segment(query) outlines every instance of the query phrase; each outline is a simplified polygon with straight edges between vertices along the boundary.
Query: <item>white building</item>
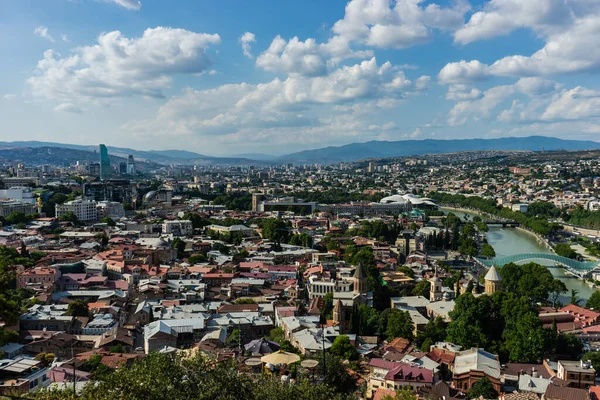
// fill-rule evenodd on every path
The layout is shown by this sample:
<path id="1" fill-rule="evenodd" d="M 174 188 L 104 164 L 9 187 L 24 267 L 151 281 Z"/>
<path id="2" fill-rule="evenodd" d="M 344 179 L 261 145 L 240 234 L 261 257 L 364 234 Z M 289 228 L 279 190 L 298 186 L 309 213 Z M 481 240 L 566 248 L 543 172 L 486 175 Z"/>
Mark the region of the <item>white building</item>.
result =
<path id="1" fill-rule="evenodd" d="M 164 234 L 171 234 L 175 236 L 189 236 L 193 234 L 193 226 L 191 220 L 173 220 L 171 221 L 164 221 L 162 225 L 162 230 Z"/>
<path id="2" fill-rule="evenodd" d="M 124 217 L 125 215 L 124 207 L 121 203 L 112 201 L 104 201 L 102 202 L 98 202 L 96 206 L 97 207 L 98 219 L 101 219 L 105 217 L 108 217 L 112 219 L 119 219 Z"/>
<path id="3" fill-rule="evenodd" d="M 310 300 L 316 297 L 324 297 L 327 293 L 334 292 L 353 292 L 354 283 L 352 279 L 341 279 L 336 281 L 332 279 L 322 279 L 314 275 L 311 275 L 306 286 L 308 290 Z"/>
<path id="4" fill-rule="evenodd" d="M 514 211 L 515 211 L 523 213 L 527 213 L 528 209 L 528 206 L 529 205 L 520 203 L 521 204 L 512 204 L 511 208 L 513 212 Z"/>
<path id="5" fill-rule="evenodd" d="M 220 225 L 210 225 L 205 229 L 208 231 L 214 231 L 218 233 L 226 234 L 228 233 L 232 234 L 240 232 L 242 236 L 248 237 L 253 235 L 253 230 L 250 228 L 243 225 L 222 226 Z"/>
<path id="6" fill-rule="evenodd" d="M 56 203 L 55 211 L 57 219 L 58 218 L 69 213 L 75 214 L 80 221 L 94 221 L 98 219 L 97 203 L 95 201 L 83 200 L 74 200 L 60 205 Z"/>
<path id="7" fill-rule="evenodd" d="M 0 199 L 6 199 L 17 200 L 24 203 L 29 203 L 36 204 L 36 199 L 33 195 L 31 187 L 11 187 L 13 188 L 4 189 L 0 190 Z"/>

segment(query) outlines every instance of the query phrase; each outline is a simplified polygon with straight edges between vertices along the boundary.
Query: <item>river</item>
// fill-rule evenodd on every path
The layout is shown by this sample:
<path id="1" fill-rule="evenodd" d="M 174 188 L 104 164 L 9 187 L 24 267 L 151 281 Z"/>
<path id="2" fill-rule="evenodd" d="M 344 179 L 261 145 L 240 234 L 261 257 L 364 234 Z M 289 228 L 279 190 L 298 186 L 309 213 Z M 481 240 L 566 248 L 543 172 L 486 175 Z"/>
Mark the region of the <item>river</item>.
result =
<path id="1" fill-rule="evenodd" d="M 494 249 L 497 256 L 501 257 L 515 254 L 528 253 L 550 253 L 551 251 L 537 241 L 535 236 L 525 231 L 513 228 L 490 227 L 486 235 L 488 242 Z M 569 303 L 571 290 L 574 289 L 579 292 L 578 297 L 586 301 L 595 290 L 589 286 L 584 282 L 569 274 L 563 268 L 548 268 L 553 276 L 563 281 L 568 290 L 566 294 L 558 299 L 564 304 Z M 453 210 L 443 209 L 446 213 L 451 211 L 462 219 L 467 214 L 471 217 L 477 214 Z M 553 261 L 541 260 L 533 260 L 538 264 L 553 266 Z"/>

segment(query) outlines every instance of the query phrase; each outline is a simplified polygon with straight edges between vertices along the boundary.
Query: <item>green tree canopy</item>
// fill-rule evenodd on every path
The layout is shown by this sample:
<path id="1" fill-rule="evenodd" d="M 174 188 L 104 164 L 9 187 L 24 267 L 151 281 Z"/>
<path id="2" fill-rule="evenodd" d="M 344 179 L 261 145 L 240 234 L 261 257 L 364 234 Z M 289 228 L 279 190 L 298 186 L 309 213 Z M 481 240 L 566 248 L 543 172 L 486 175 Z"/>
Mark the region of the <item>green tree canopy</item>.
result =
<path id="1" fill-rule="evenodd" d="M 590 308 L 596 310 L 600 310 L 600 291 L 596 290 L 590 297 L 587 301 L 586 306 L 588 308 Z"/>
<path id="2" fill-rule="evenodd" d="M 88 317 L 89 315 L 89 308 L 87 303 L 82 300 L 74 300 L 74 301 L 68 304 L 66 315 L 78 317 Z"/>
<path id="3" fill-rule="evenodd" d="M 468 399 L 478 399 L 482 397 L 487 400 L 493 399 L 497 399 L 499 395 L 492 384 L 486 376 L 473 384 L 471 388 L 467 393 Z"/>
<path id="4" fill-rule="evenodd" d="M 387 340 L 391 340 L 395 338 L 400 337 L 410 340 L 414 339 L 413 338 L 413 333 L 414 327 L 410 315 L 407 311 L 403 311 L 396 309 L 391 309 L 384 332 Z"/>
<path id="5" fill-rule="evenodd" d="M 192 265 L 205 262 L 207 261 L 207 257 L 203 254 L 199 253 L 200 254 L 194 254 L 188 258 L 188 263 Z"/>
<path id="6" fill-rule="evenodd" d="M 358 360 L 359 354 L 355 346 L 351 344 L 349 337 L 346 335 L 340 335 L 335 338 L 329 351 L 329 353 L 341 358 L 341 359 L 353 361 Z"/>

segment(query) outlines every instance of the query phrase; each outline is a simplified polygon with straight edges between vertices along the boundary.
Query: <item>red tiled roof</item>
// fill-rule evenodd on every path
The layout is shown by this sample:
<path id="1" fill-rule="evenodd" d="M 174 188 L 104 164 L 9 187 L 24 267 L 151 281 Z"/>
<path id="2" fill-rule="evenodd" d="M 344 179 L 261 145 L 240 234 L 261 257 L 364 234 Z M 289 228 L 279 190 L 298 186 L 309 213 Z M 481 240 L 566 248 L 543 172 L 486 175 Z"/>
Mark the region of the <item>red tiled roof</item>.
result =
<path id="1" fill-rule="evenodd" d="M 373 400 L 382 400 L 388 397 L 393 398 L 395 397 L 395 391 L 393 390 L 380 387 L 376 391 L 373 396 Z"/>
<path id="2" fill-rule="evenodd" d="M 392 369 L 399 365 L 399 363 L 393 362 L 378 358 L 374 358 L 370 360 L 369 366 L 385 369 L 391 370 Z"/>
<path id="3" fill-rule="evenodd" d="M 422 367 L 415 367 L 405 364 L 401 363 L 387 373 L 385 377 L 386 380 L 404 381 L 433 383 L 433 371 Z"/>

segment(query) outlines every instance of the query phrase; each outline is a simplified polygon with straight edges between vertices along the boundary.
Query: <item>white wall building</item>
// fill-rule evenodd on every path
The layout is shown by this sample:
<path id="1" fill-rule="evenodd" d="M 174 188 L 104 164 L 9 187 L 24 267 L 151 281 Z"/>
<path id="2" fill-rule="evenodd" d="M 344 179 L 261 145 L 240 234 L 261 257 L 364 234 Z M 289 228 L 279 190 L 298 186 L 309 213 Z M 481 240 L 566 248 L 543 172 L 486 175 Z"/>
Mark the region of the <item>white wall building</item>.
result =
<path id="1" fill-rule="evenodd" d="M 75 214 L 80 221 L 94 221 L 98 219 L 97 203 L 95 201 L 81 200 L 72 200 L 74 201 L 67 202 L 61 205 L 57 204 L 55 209 L 56 217 L 59 218 L 64 215 L 70 213 Z"/>
<path id="2" fill-rule="evenodd" d="M 175 236 L 188 236 L 193 234 L 193 226 L 191 220 L 173 220 L 171 221 L 164 221 L 162 226 L 162 230 L 164 234 L 171 234 Z"/>
<path id="3" fill-rule="evenodd" d="M 11 187 L 13 188 L 4 189 L 0 190 L 0 199 L 8 199 L 17 200 L 24 203 L 30 203 L 35 204 L 37 199 L 33 196 L 32 189 L 28 187 Z"/>
<path id="4" fill-rule="evenodd" d="M 125 215 L 124 207 L 121 203 L 112 201 L 104 201 L 102 202 L 98 202 L 96 206 L 97 207 L 98 219 L 103 219 L 101 218 L 108 217 L 114 219 L 119 219 L 124 217 Z"/>

